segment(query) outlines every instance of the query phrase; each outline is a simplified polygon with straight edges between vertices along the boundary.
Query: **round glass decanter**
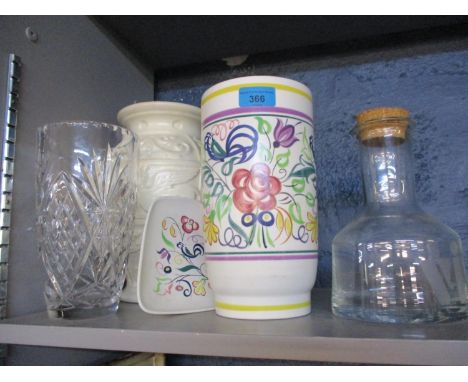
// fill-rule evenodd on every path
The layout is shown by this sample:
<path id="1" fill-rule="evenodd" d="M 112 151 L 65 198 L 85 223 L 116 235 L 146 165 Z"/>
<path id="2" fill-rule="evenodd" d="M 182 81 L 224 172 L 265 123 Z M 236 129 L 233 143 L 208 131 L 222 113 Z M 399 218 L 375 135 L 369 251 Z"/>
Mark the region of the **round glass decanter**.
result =
<path id="1" fill-rule="evenodd" d="M 468 310 L 467 288 L 462 245 L 457 233 L 421 210 L 415 200 L 411 156 L 407 134 L 409 113 L 403 108 L 378 108 L 365 111 L 357 117 L 359 138 L 361 145 L 361 157 L 366 203 L 364 212 L 339 232 L 333 240 L 332 249 L 333 256 L 332 281 L 332 312 L 339 316 L 370 321 L 390 323 L 411 323 L 453 320 L 466 317 Z"/>

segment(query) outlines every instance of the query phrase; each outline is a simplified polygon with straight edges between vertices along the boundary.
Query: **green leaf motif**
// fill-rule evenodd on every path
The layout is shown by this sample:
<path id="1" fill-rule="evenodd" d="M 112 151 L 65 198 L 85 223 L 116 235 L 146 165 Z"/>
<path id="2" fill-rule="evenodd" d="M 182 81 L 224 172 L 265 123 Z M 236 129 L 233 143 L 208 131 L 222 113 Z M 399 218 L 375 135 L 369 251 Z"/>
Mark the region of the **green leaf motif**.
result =
<path id="1" fill-rule="evenodd" d="M 232 207 L 232 199 L 225 195 L 221 195 L 218 199 L 216 203 L 215 210 L 216 208 L 216 215 L 219 222 L 221 222 L 224 217 L 228 214 Z"/>
<path id="2" fill-rule="evenodd" d="M 301 193 L 304 192 L 305 188 L 305 179 L 301 178 L 296 178 L 292 179 L 292 186 L 293 190 L 297 193 Z"/>
<path id="3" fill-rule="evenodd" d="M 311 175 L 315 174 L 315 168 L 310 166 L 309 166 L 296 171 L 290 174 L 290 177 L 296 177 L 308 179 Z"/>
<path id="4" fill-rule="evenodd" d="M 179 271 L 184 273 L 194 269 L 197 269 L 198 271 L 199 268 L 193 265 L 188 265 L 181 268 L 178 268 Z"/>
<path id="5" fill-rule="evenodd" d="M 259 145 L 258 154 L 264 161 L 269 162 L 270 162 L 273 156 L 273 155 L 269 148 L 268 148 L 263 144 L 261 144 Z"/>
<path id="6" fill-rule="evenodd" d="M 272 130 L 272 127 L 270 123 L 264 119 L 260 117 L 255 117 L 258 123 L 257 128 L 260 134 L 270 134 Z"/>
<path id="7" fill-rule="evenodd" d="M 211 148 L 215 156 L 220 157 L 224 157 L 226 156 L 226 152 L 217 141 L 213 139 L 211 144 Z"/>
<path id="8" fill-rule="evenodd" d="M 237 232 L 247 243 L 249 239 L 247 235 L 243 230 L 243 229 L 236 224 L 232 219 L 230 215 L 228 215 L 228 220 L 230 225 L 232 229 L 236 232 Z"/>
<path id="9" fill-rule="evenodd" d="M 266 235 L 267 241 L 270 246 L 274 248 L 275 246 L 273 241 L 270 236 L 268 228 L 266 231 Z"/>
<path id="10" fill-rule="evenodd" d="M 309 192 L 305 194 L 306 198 L 306 203 L 307 201 L 308 206 L 313 207 L 315 206 L 316 201 L 316 197 L 314 197 L 312 193 Z"/>
<path id="11" fill-rule="evenodd" d="M 304 156 L 307 160 L 311 162 L 313 161 L 312 150 L 311 150 L 308 137 L 306 133 L 306 128 L 304 125 L 303 134 L 303 145 L 304 147 L 302 151 L 301 151 Z"/>
<path id="12" fill-rule="evenodd" d="M 215 212 L 215 210 L 212 210 L 210 213 L 209 217 L 208 217 L 212 223 L 214 222 Z"/>
<path id="13" fill-rule="evenodd" d="M 159 293 L 161 290 L 161 286 L 165 284 L 166 284 L 169 279 L 168 277 L 163 277 L 161 278 L 157 278 L 156 280 L 156 284 L 154 290 L 154 292 Z"/>
<path id="14" fill-rule="evenodd" d="M 223 195 L 224 191 L 224 187 L 222 183 L 218 181 L 214 186 L 211 195 L 212 197 L 216 197 L 222 195 Z"/>
<path id="15" fill-rule="evenodd" d="M 214 178 L 211 172 L 211 170 L 208 166 L 204 166 L 203 168 L 202 175 L 202 181 L 209 187 L 213 186 L 214 182 Z"/>
<path id="16" fill-rule="evenodd" d="M 261 239 L 261 227 L 263 226 L 259 225 L 257 234 L 257 246 L 260 247 L 262 246 Z"/>
<path id="17" fill-rule="evenodd" d="M 169 247 L 173 249 L 175 249 L 175 247 L 173 243 L 169 240 L 168 240 L 164 234 L 164 232 L 162 232 L 162 238 L 164 243 Z"/>
<path id="18" fill-rule="evenodd" d="M 291 203 L 288 208 L 290 215 L 294 221 L 295 222 L 298 224 L 304 224 L 304 221 L 302 217 L 302 211 L 300 205 L 296 203 Z"/>
<path id="19" fill-rule="evenodd" d="M 256 230 L 256 224 L 258 223 L 256 223 L 252 226 L 251 230 L 250 235 L 248 242 L 249 246 L 250 245 L 254 242 Z"/>
<path id="20" fill-rule="evenodd" d="M 209 204 L 210 200 L 210 194 L 208 193 L 203 193 L 202 198 L 202 204 L 204 208 L 207 208 Z"/>
<path id="21" fill-rule="evenodd" d="M 281 153 L 276 155 L 276 162 L 279 168 L 284 168 L 288 167 L 289 163 L 289 158 L 291 154 L 291 152 L 289 148 L 286 153 Z"/>
<path id="22" fill-rule="evenodd" d="M 233 157 L 228 161 L 223 164 L 221 168 L 221 172 L 224 176 L 228 176 L 231 175 L 232 171 L 233 171 L 234 163 L 237 159 L 238 162 L 239 158 L 237 157 Z"/>

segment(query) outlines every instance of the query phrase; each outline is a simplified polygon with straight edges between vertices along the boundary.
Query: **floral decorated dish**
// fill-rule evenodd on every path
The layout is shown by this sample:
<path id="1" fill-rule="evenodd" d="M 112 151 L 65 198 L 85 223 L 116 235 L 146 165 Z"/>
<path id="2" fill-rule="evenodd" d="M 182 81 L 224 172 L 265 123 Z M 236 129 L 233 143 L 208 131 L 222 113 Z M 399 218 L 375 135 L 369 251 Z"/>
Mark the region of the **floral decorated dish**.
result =
<path id="1" fill-rule="evenodd" d="M 175 314 L 196 312 L 214 309 L 212 293 L 208 280 L 205 261 L 203 231 L 203 213 L 201 203 L 193 199 L 180 197 L 163 197 L 154 202 L 147 216 L 142 242 L 138 273 L 137 292 L 139 305 L 142 310 L 152 314 Z"/>

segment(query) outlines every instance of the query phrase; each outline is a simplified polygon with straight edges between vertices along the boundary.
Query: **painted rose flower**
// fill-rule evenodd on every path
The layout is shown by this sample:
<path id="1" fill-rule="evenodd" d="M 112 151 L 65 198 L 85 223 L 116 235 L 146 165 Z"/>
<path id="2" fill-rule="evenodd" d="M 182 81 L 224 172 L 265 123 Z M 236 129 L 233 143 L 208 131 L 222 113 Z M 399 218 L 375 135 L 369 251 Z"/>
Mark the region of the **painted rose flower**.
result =
<path id="1" fill-rule="evenodd" d="M 278 178 L 270 175 L 271 171 L 268 165 L 264 163 L 258 163 L 253 165 L 250 171 L 246 169 L 239 169 L 235 171 L 232 177 L 232 183 L 235 189 L 233 196 L 233 200 L 234 204 L 239 211 L 247 214 L 251 213 L 257 208 L 261 210 L 270 210 L 276 207 L 276 195 L 281 191 L 281 184 Z"/>
<path id="2" fill-rule="evenodd" d="M 204 229 L 205 237 L 209 244 L 212 245 L 212 244 L 217 242 L 218 241 L 218 237 L 219 229 L 209 217 L 205 216 L 204 217 Z"/>
<path id="3" fill-rule="evenodd" d="M 310 232 L 311 236 L 311 240 L 312 242 L 316 242 L 318 238 L 318 230 L 317 219 L 309 212 L 307 212 L 307 217 L 308 221 L 305 225 L 306 230 Z"/>
<path id="4" fill-rule="evenodd" d="M 181 219 L 182 227 L 183 231 L 187 233 L 191 233 L 199 229 L 199 224 L 192 219 L 187 217 L 188 216 L 182 216 Z"/>
<path id="5" fill-rule="evenodd" d="M 273 145 L 276 149 L 281 146 L 287 148 L 291 147 L 295 142 L 300 141 L 295 135 L 295 127 L 290 124 L 286 125 L 279 119 L 277 119 L 277 123 L 274 130 L 274 140 Z"/>

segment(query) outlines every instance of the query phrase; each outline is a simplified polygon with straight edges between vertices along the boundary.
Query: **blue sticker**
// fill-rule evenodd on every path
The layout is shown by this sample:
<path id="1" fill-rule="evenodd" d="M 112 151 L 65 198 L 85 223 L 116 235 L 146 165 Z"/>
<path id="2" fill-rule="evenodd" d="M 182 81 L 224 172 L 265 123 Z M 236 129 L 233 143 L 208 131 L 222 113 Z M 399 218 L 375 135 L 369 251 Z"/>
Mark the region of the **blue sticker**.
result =
<path id="1" fill-rule="evenodd" d="M 267 106 L 275 106 L 276 102 L 276 95 L 274 87 L 245 87 L 239 89 L 239 106 L 242 107 Z"/>

